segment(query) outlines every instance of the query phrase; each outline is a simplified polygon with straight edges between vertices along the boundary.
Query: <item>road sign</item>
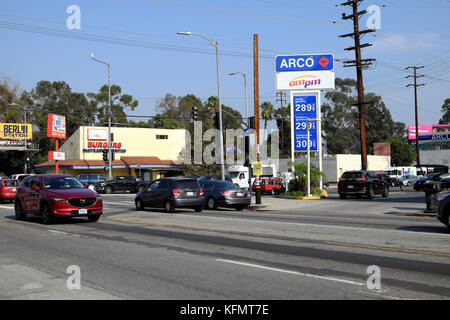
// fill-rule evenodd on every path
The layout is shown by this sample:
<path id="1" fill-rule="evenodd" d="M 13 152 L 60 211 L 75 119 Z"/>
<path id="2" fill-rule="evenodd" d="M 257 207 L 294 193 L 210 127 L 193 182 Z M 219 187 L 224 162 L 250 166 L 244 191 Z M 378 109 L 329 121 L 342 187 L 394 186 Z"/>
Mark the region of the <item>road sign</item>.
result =
<path id="1" fill-rule="evenodd" d="M 295 151 L 307 151 L 307 119 L 317 119 L 317 95 L 313 94 L 295 94 L 293 97 L 293 107 L 294 129 L 294 145 Z M 310 151 L 317 151 L 318 144 L 317 141 L 317 122 L 313 121 L 309 123 L 310 147 Z"/>
<path id="2" fill-rule="evenodd" d="M 330 89 L 335 89 L 335 77 L 334 72 L 328 71 L 309 71 L 307 72 L 282 72 L 276 73 L 276 90 L 280 91 L 295 90 L 307 90 Z"/>
<path id="3" fill-rule="evenodd" d="M 258 161 L 253 163 L 253 175 L 257 177 L 261 176 L 262 174 L 262 163 Z"/>
<path id="4" fill-rule="evenodd" d="M 315 54 L 311 55 L 284 55 L 276 56 L 276 72 L 297 71 L 330 71 L 334 69 L 334 58 L 333 54 Z"/>

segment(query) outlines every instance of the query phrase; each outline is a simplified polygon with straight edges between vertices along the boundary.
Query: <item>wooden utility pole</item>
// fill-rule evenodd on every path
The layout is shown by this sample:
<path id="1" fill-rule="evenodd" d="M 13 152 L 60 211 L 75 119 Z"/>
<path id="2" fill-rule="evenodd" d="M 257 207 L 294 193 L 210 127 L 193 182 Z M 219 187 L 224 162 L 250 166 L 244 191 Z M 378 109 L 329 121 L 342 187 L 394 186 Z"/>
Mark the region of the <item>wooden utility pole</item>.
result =
<path id="1" fill-rule="evenodd" d="M 415 129 L 416 151 L 416 167 L 420 167 L 420 159 L 419 140 L 419 134 L 418 113 L 418 108 L 417 91 L 417 87 L 425 85 L 423 84 L 417 84 L 417 78 L 421 77 L 425 77 L 422 75 L 417 75 L 416 71 L 419 69 L 424 68 L 424 66 L 416 67 L 418 66 L 410 66 L 405 69 L 410 69 L 410 68 L 414 70 L 414 75 L 410 75 L 405 78 L 409 78 L 412 77 L 414 78 L 414 84 L 408 84 L 406 87 L 414 86 L 415 108 Z"/>
<path id="2" fill-rule="evenodd" d="M 258 34 L 254 34 L 253 37 L 254 59 L 253 63 L 254 65 L 254 107 L 255 127 L 256 133 L 257 155 L 257 161 L 259 161 L 259 144 L 260 140 L 259 131 L 260 126 L 259 97 L 259 82 L 258 59 Z"/>
<path id="3" fill-rule="evenodd" d="M 340 37 L 354 37 L 354 47 L 345 48 L 346 51 L 355 50 L 355 60 L 348 61 L 344 61 L 344 67 L 349 67 L 356 66 L 357 76 L 358 103 L 354 105 L 359 107 L 360 137 L 362 170 L 367 170 L 367 151 L 365 117 L 365 105 L 369 103 L 364 101 L 364 90 L 362 69 L 365 67 L 370 66 L 375 59 L 361 59 L 361 48 L 367 47 L 373 45 L 368 43 L 364 44 L 360 44 L 360 36 L 363 34 L 376 31 L 371 29 L 362 31 L 359 30 L 359 16 L 368 12 L 365 10 L 358 12 L 358 5 L 363 0 L 352 0 L 341 4 L 344 6 L 352 6 L 352 14 L 347 16 L 348 15 L 343 14 L 342 19 L 346 20 L 349 19 L 353 19 L 354 32 L 353 33 L 341 35 Z"/>

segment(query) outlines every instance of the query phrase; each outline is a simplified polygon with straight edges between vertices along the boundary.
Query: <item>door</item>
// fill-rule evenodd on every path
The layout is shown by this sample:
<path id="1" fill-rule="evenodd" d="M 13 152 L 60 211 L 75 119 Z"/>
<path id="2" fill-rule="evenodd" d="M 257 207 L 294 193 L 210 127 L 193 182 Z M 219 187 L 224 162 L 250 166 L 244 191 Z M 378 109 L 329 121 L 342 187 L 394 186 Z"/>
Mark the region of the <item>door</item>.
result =
<path id="1" fill-rule="evenodd" d="M 159 184 L 159 181 L 161 180 L 156 180 L 152 182 L 142 194 L 141 196 L 143 203 L 144 201 L 144 206 L 154 207 L 155 205 L 156 190 Z"/>
<path id="2" fill-rule="evenodd" d="M 31 179 L 33 178 L 28 178 L 30 179 L 26 179 L 23 181 L 23 185 L 21 188 L 20 198 L 22 207 L 24 211 L 30 211 L 30 195 L 32 190 L 31 189 Z"/>
<path id="3" fill-rule="evenodd" d="M 167 179 L 161 179 L 159 183 L 155 190 L 154 202 L 154 206 L 157 207 L 164 207 L 164 202 L 170 198 L 173 198 L 173 195 L 171 186 L 171 182 Z"/>
<path id="4" fill-rule="evenodd" d="M 31 212 L 38 213 L 40 212 L 40 193 L 41 187 L 40 178 L 38 177 L 33 177 L 30 182 L 31 187 L 31 191 L 29 194 L 29 209 Z M 37 189 L 32 189 L 35 188 Z"/>

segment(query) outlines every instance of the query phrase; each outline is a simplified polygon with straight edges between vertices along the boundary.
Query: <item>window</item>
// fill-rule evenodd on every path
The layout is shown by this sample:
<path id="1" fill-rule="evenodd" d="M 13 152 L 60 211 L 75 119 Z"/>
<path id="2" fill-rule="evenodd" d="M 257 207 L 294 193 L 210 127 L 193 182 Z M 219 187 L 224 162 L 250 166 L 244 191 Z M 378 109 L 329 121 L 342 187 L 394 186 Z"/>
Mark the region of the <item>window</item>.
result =
<path id="1" fill-rule="evenodd" d="M 240 180 L 245 179 L 245 175 L 246 174 L 242 173 L 239 175 L 239 179 L 242 179 Z"/>
<path id="2" fill-rule="evenodd" d="M 161 140 L 167 140 L 168 139 L 168 135 L 156 135 L 156 139 Z"/>

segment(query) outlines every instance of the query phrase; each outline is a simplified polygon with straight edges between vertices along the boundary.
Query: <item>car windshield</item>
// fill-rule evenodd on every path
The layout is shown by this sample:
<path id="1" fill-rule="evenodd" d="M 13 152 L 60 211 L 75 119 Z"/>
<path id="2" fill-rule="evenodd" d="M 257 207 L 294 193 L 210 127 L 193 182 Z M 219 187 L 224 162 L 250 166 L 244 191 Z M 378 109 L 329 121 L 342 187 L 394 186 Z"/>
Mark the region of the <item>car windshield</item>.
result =
<path id="1" fill-rule="evenodd" d="M 362 172 L 345 172 L 342 177 L 342 178 L 351 179 L 358 179 L 362 178 Z"/>
<path id="2" fill-rule="evenodd" d="M 230 190 L 231 189 L 240 189 L 240 187 L 233 183 L 229 181 L 218 181 L 217 183 L 220 189 Z"/>
<path id="3" fill-rule="evenodd" d="M 19 181 L 9 180 L 4 180 L 6 181 L 2 181 L 2 185 L 7 186 L 19 186 Z"/>
<path id="4" fill-rule="evenodd" d="M 237 179 L 239 175 L 239 172 L 230 172 L 230 177 L 233 179 Z"/>
<path id="5" fill-rule="evenodd" d="M 84 187 L 76 178 L 72 177 L 51 177 L 49 178 L 43 178 L 43 184 L 45 189 L 73 189 L 84 188 Z"/>
<path id="6" fill-rule="evenodd" d="M 187 189 L 199 189 L 199 185 L 197 181 L 193 180 L 186 180 L 184 181 L 177 181 L 176 185 L 177 189 L 182 189 L 180 190 Z"/>

